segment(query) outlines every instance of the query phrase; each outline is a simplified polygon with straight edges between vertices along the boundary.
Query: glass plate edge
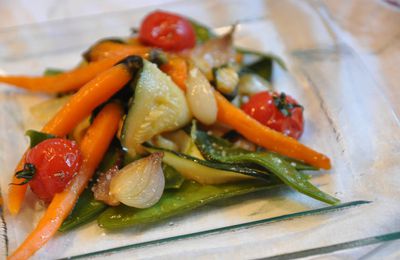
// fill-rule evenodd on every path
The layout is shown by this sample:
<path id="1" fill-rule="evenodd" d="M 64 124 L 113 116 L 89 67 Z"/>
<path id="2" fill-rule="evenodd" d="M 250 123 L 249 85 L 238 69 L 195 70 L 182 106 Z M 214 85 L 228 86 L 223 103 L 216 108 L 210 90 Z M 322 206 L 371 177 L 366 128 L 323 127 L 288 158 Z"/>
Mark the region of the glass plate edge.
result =
<path id="1" fill-rule="evenodd" d="M 267 224 L 308 216 L 319 215 L 363 205 L 371 203 L 371 201 L 361 200 L 357 200 L 333 206 L 324 207 L 316 209 L 298 212 L 274 217 L 228 226 L 197 232 L 186 234 L 165 238 L 149 241 L 127 245 L 88 253 L 79 255 L 69 256 L 71 257 L 61 258 L 62 259 L 82 259 L 90 257 L 100 256 L 105 254 L 114 253 L 126 250 L 140 248 L 150 246 L 154 246 L 162 244 L 176 241 L 180 240 L 189 239 L 221 233 L 226 232 L 230 232 L 242 229 L 250 228 L 258 225 Z M 400 237 L 400 231 L 399 233 L 399 239 Z"/>

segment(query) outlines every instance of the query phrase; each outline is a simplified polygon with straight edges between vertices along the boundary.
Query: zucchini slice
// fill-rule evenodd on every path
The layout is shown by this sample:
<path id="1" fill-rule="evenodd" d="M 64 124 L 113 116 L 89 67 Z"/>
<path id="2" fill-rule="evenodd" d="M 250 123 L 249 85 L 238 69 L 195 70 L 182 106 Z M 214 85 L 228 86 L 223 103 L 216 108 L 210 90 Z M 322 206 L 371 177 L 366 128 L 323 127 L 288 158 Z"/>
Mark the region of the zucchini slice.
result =
<path id="1" fill-rule="evenodd" d="M 163 162 L 173 167 L 183 176 L 187 179 L 193 180 L 201 184 L 219 184 L 244 180 L 253 179 L 261 179 L 268 183 L 272 182 L 277 182 L 277 178 L 265 171 L 249 168 L 243 165 L 230 164 L 203 160 L 181 153 L 161 148 L 155 147 L 148 143 L 144 143 L 143 146 L 150 152 L 156 152 L 160 151 L 164 153 Z"/>
<path id="2" fill-rule="evenodd" d="M 182 127 L 191 121 L 191 114 L 184 94 L 167 75 L 160 71 L 154 63 L 143 60 L 143 69 L 139 74 L 137 80 L 133 83 L 135 88 L 134 97 L 131 101 L 130 107 L 122 128 L 121 143 L 132 157 L 139 153 L 143 152 L 141 145 L 145 141 L 149 140 L 154 136 L 163 132 L 175 130 Z"/>

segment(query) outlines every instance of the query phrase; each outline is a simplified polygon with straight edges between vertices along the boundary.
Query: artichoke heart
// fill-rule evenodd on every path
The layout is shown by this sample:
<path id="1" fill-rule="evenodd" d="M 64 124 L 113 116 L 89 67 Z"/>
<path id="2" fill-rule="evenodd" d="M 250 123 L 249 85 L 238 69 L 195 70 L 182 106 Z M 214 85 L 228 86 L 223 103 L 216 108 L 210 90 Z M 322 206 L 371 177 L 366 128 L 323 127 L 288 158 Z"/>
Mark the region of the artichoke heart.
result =
<path id="1" fill-rule="evenodd" d="M 121 138 L 122 144 L 127 150 L 129 154 L 133 156 L 144 151 L 141 146 L 142 143 L 163 132 L 175 130 L 182 127 L 191 121 L 191 114 L 184 94 L 167 75 L 160 71 L 155 64 L 144 60 L 143 68 L 139 75 L 135 83 L 135 93 L 123 126 Z"/>

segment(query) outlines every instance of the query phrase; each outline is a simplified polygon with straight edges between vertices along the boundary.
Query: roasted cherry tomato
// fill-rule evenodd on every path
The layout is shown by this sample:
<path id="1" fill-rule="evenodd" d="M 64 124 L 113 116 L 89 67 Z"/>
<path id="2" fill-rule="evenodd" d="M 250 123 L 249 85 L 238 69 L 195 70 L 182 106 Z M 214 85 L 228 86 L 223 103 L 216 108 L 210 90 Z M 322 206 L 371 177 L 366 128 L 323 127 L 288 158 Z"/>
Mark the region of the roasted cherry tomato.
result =
<path id="1" fill-rule="evenodd" d="M 298 105 L 297 101 L 283 93 L 280 94 L 276 93 L 271 93 L 266 91 L 255 94 L 251 97 L 248 102 L 241 107 L 245 112 L 261 123 L 279 132 L 297 139 L 302 135 L 304 122 L 303 119 L 303 110 L 302 106 Z"/>
<path id="2" fill-rule="evenodd" d="M 143 43 L 152 46 L 171 51 L 180 51 L 184 49 L 195 47 L 196 39 L 195 32 L 190 22 L 185 18 L 175 14 L 162 11 L 155 11 L 146 16 L 141 25 L 139 32 L 139 40 Z"/>
<path id="3" fill-rule="evenodd" d="M 62 192 L 71 179 L 76 175 L 80 168 L 81 164 L 81 156 L 79 148 L 76 142 L 61 138 L 52 138 L 41 142 L 30 150 L 28 152 L 25 159 L 24 173 L 16 173 L 18 174 L 27 180 L 33 192 L 41 199 L 49 203 L 56 193 Z"/>

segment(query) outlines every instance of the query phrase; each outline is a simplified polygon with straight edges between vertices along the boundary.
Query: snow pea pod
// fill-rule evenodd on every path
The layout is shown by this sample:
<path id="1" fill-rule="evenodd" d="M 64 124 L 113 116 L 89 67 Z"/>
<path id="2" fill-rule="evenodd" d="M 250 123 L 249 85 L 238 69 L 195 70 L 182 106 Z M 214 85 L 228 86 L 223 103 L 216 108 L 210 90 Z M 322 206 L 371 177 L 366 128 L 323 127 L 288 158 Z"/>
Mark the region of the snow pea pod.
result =
<path id="1" fill-rule="evenodd" d="M 305 175 L 298 172 L 295 167 L 281 157 L 272 152 L 250 152 L 244 149 L 236 148 L 229 142 L 223 139 L 213 136 L 201 131 L 195 131 L 195 143 L 205 158 L 219 162 L 230 163 L 244 163 L 242 164 L 250 163 L 259 165 L 275 175 L 290 187 L 308 196 L 329 204 L 336 204 L 340 202 L 338 199 L 320 190 L 307 180 L 309 179 Z"/>
<path id="2" fill-rule="evenodd" d="M 298 171 L 316 171 L 319 169 L 315 167 L 308 164 L 295 159 L 290 158 L 276 153 L 271 152 L 271 154 L 273 154 L 277 157 L 287 162 L 292 166 Z"/>
<path id="3" fill-rule="evenodd" d="M 97 220 L 100 227 L 111 230 L 125 228 L 140 224 L 156 222 L 194 209 L 215 201 L 231 197 L 274 187 L 280 184 L 272 183 L 267 185 L 262 182 L 249 181 L 233 184 L 211 185 L 202 185 L 192 181 L 185 181 L 179 189 L 165 191 L 159 202 L 150 208 L 142 209 L 138 209 L 122 205 L 115 207 L 111 207 L 102 213 Z"/>

